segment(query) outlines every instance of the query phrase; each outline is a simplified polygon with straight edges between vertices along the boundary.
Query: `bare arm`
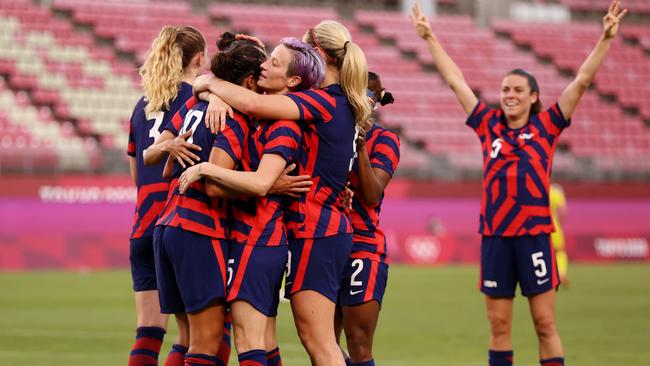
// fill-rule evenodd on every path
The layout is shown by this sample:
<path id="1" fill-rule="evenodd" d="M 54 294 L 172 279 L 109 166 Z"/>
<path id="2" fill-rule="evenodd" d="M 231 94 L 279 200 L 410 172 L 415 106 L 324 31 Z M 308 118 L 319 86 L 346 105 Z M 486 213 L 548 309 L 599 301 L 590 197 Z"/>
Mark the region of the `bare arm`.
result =
<path id="1" fill-rule="evenodd" d="M 180 179 L 180 188 L 182 192 L 193 182 L 203 177 L 206 177 L 217 182 L 218 184 L 241 193 L 243 196 L 265 196 L 269 191 L 286 166 L 286 161 L 281 156 L 274 154 L 264 154 L 261 160 L 257 170 L 253 172 L 235 171 L 207 163 L 202 163 L 190 168 L 184 172 Z"/>
<path id="2" fill-rule="evenodd" d="M 594 48 L 578 70 L 576 77 L 566 88 L 558 100 L 558 103 L 565 119 L 570 119 L 579 101 L 591 83 L 597 71 L 602 64 L 617 33 L 620 22 L 627 12 L 627 9 L 621 10 L 619 1 L 612 1 L 607 13 L 603 18 L 603 32 Z"/>
<path id="3" fill-rule="evenodd" d="M 170 156 L 168 156 L 162 173 L 162 178 L 165 180 L 169 180 L 171 177 L 173 173 L 173 166 L 174 159 Z"/>
<path id="4" fill-rule="evenodd" d="M 136 158 L 131 156 L 129 156 L 129 164 L 130 174 L 135 185 L 136 184 L 137 186 L 137 165 Z"/>
<path id="5" fill-rule="evenodd" d="M 425 40 L 434 62 L 440 74 L 455 94 L 465 112 L 469 115 L 473 110 L 478 102 L 478 99 L 472 90 L 466 82 L 462 72 L 447 53 L 433 33 L 428 19 L 421 11 L 419 4 L 416 2 L 413 7 L 413 13 L 410 17 L 412 22 L 415 26 L 419 36 Z"/>
<path id="6" fill-rule="evenodd" d="M 199 94 L 205 91 L 209 91 L 217 96 L 233 108 L 249 116 L 266 119 L 281 119 L 296 120 L 300 118 L 300 112 L 297 105 L 288 97 L 284 95 L 263 95 L 242 87 L 215 77 L 197 79 L 194 85 L 194 93 Z"/>
<path id="7" fill-rule="evenodd" d="M 218 183 L 208 177 L 205 180 L 206 193 L 211 197 L 234 198 L 245 198 L 245 196 L 236 191 L 224 186 L 217 184 Z M 235 169 L 235 163 L 229 154 L 217 147 L 213 147 L 209 159 L 209 163 L 227 169 Z"/>
<path id="8" fill-rule="evenodd" d="M 365 145 L 365 142 L 363 138 L 358 138 L 359 142 L 357 143 L 358 159 L 358 174 L 360 186 L 360 200 L 366 204 L 372 205 L 378 203 L 382 196 L 387 185 L 392 177 L 385 171 L 381 169 L 372 167 L 370 161 Z"/>

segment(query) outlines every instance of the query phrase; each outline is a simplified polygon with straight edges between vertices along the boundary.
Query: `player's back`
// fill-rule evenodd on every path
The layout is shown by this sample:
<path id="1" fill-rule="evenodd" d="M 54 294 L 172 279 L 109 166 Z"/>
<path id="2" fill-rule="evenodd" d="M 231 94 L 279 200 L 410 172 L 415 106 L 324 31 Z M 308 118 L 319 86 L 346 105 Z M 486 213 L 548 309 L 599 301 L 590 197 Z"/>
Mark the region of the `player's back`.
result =
<path id="1" fill-rule="evenodd" d="M 136 181 L 138 192 L 132 238 L 147 236 L 152 236 L 154 224 L 164 205 L 169 187 L 168 181 L 162 178 L 165 161 L 149 166 L 144 166 L 144 155 L 146 151 L 164 131 L 165 127 L 176 113 L 184 104 L 186 100 L 192 97 L 192 85 L 183 82 L 180 86 L 178 94 L 170 103 L 169 109 L 165 111 L 158 111 L 151 113 L 146 113 L 147 100 L 142 96 L 134 108 L 130 122 L 128 154 L 136 159 Z"/>
<path id="2" fill-rule="evenodd" d="M 334 84 L 322 89 L 288 94 L 299 106 L 302 120 L 300 124 L 303 134 L 299 165 L 299 174 L 310 175 L 314 184 L 306 196 L 295 201 L 289 209 L 287 217 L 287 226 L 292 237 L 322 237 L 351 232 L 351 226 L 343 208 L 337 204 L 337 200 L 345 188 L 355 155 L 356 126 L 353 112 L 346 96 L 339 85 Z"/>

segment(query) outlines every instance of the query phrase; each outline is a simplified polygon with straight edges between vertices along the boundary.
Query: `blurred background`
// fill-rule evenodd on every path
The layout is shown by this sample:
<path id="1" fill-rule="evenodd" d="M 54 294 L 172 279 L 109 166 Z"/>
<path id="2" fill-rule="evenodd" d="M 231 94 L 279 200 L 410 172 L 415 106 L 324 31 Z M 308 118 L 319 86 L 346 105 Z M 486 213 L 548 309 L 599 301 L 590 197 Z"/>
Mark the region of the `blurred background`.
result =
<path id="1" fill-rule="evenodd" d="M 396 284 L 417 273 L 455 277 L 445 265 L 452 264 L 469 285 L 457 290 L 471 295 L 481 315 L 481 297 L 473 293 L 480 246 L 478 223 L 482 161 L 479 143 L 473 131 L 465 126 L 462 109 L 433 66 L 424 42 L 417 36 L 406 14 L 413 2 L 393 0 L 259 0 L 236 2 L 197 0 L 150 1 L 35 0 L 0 0 L 0 255 L 0 309 L 14 316 L 15 323 L 0 324 L 0 364 L 19 364 L 25 333 L 12 332 L 34 316 L 18 310 L 42 299 L 38 294 L 51 277 L 104 270 L 117 273 L 114 288 L 120 294 L 125 317 L 133 317 L 128 270 L 128 242 L 137 192 L 128 174 L 126 149 L 130 114 L 141 93 L 137 71 L 153 38 L 165 24 L 191 24 L 202 31 L 212 46 L 222 31 L 231 30 L 256 35 L 272 48 L 283 36 L 299 36 L 323 19 L 335 19 L 346 25 L 365 52 L 370 70 L 379 74 L 384 87 L 394 95 L 396 103 L 380 108 L 379 122 L 399 132 L 401 139 L 401 162 L 384 200 L 381 222 L 388 237 L 390 261 L 396 265 Z M 639 337 L 648 340 L 650 213 L 650 0 L 625 0 L 622 5 L 630 11 L 601 70 L 575 112 L 571 127 L 562 134 L 554 162 L 552 178 L 562 186 L 567 201 L 565 220 L 566 249 L 578 279 L 631 284 L 626 294 L 637 300 L 633 314 Z M 600 36 L 602 22 L 609 0 L 422 0 L 436 34 L 478 96 L 492 104 L 498 104 L 500 80 L 511 68 L 522 67 L 537 77 L 545 106 L 554 103 Z M 431 363 L 412 360 L 403 364 L 464 364 L 460 354 Z M 397 365 L 405 356 L 385 356 Z M 87 287 L 104 291 L 96 281 Z M 25 292 L 23 300 L 7 295 Z M 482 364 L 483 354 L 478 353 L 475 364 Z M 469 347 L 484 351 L 483 343 Z M 130 332 L 125 330 L 123 339 L 130 340 Z M 628 358 L 626 364 L 642 364 Z M 571 289 L 578 300 L 579 288 Z"/>

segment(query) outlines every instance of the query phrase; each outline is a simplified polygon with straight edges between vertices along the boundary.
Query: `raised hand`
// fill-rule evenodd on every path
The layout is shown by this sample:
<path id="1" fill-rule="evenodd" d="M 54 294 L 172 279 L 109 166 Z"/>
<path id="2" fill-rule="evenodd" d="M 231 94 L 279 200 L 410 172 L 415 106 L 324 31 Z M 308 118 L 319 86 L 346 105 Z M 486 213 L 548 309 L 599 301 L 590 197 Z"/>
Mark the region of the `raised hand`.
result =
<path id="1" fill-rule="evenodd" d="M 603 34 L 606 39 L 614 38 L 616 36 L 619 26 L 621 19 L 628 13 L 627 9 L 620 9 L 620 1 L 614 0 L 610 5 L 607 14 L 603 18 Z"/>
<path id="2" fill-rule="evenodd" d="M 425 40 L 433 37 L 433 33 L 428 19 L 422 12 L 418 2 L 416 1 L 412 8 L 412 14 L 409 16 L 411 21 L 414 25 L 419 36 Z"/>

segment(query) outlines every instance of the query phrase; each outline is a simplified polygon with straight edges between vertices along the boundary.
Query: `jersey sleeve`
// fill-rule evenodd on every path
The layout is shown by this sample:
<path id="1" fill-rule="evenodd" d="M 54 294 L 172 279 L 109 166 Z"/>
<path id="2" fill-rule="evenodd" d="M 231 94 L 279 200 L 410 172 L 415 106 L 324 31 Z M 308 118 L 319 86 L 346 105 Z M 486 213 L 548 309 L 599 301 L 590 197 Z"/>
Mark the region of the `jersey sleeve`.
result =
<path id="1" fill-rule="evenodd" d="M 484 101 L 479 101 L 471 113 L 468 117 L 466 121 L 466 125 L 472 128 L 477 134 L 481 135 L 485 129 L 489 120 L 493 115 L 496 111 L 488 106 Z"/>
<path id="2" fill-rule="evenodd" d="M 214 141 L 213 148 L 218 148 L 225 151 L 232 159 L 236 165 L 241 162 L 248 133 L 248 122 L 240 115 L 236 115 L 234 119 L 229 117 L 226 118 L 226 126 L 223 131 L 217 135 Z"/>
<path id="3" fill-rule="evenodd" d="M 136 157 L 136 150 L 135 137 L 133 127 L 133 115 L 129 123 L 129 132 L 127 150 L 127 155 L 128 155 L 132 157 Z"/>
<path id="4" fill-rule="evenodd" d="M 198 102 L 196 97 L 192 96 L 184 102 L 180 108 L 176 111 L 165 127 L 165 129 L 170 131 L 176 136 L 178 136 L 182 126 L 184 118 L 187 114 Z"/>
<path id="5" fill-rule="evenodd" d="M 392 131 L 387 130 L 381 132 L 374 142 L 372 148 L 369 158 L 371 167 L 381 169 L 387 172 L 389 175 L 393 176 L 397 168 L 400 157 L 400 141 L 398 136 Z"/>
<path id="6" fill-rule="evenodd" d="M 289 93 L 285 94 L 294 101 L 298 107 L 300 114 L 299 121 L 313 123 L 326 123 L 332 120 L 336 106 L 336 101 L 334 97 L 329 94 L 324 90 L 308 90 L 306 91 Z"/>
<path id="7" fill-rule="evenodd" d="M 538 115 L 539 119 L 547 130 L 554 135 L 558 135 L 566 128 L 571 124 L 571 119 L 567 120 L 565 119 L 558 103 L 557 102 L 546 110 Z"/>
<path id="8" fill-rule="evenodd" d="M 292 163 L 301 143 L 301 131 L 298 125 L 293 121 L 286 121 L 282 120 L 280 121 L 273 122 L 267 133 L 266 142 L 264 146 L 263 154 L 277 154 L 284 158 L 287 164 Z"/>

